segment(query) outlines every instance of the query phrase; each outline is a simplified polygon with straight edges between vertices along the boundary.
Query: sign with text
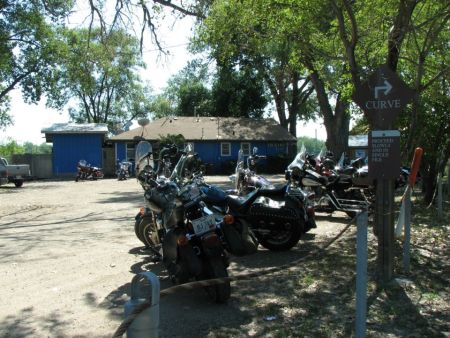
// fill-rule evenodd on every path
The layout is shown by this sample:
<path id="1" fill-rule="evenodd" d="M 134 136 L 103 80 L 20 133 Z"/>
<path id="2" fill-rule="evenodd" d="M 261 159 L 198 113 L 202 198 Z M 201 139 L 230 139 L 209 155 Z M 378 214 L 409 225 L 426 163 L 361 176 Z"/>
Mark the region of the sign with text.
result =
<path id="1" fill-rule="evenodd" d="M 398 177 L 400 173 L 400 168 L 401 164 L 400 159 L 400 132 L 397 130 L 375 130 L 370 132 L 368 141 L 369 161 L 368 160 L 369 177 L 375 179 L 393 179 Z"/>
<path id="2" fill-rule="evenodd" d="M 357 88 L 353 95 L 353 99 L 361 108 L 365 113 L 373 130 L 378 129 L 391 128 L 399 114 L 413 98 L 414 91 L 407 86 L 388 66 L 382 65 L 374 73 L 370 75 L 367 81 Z"/>

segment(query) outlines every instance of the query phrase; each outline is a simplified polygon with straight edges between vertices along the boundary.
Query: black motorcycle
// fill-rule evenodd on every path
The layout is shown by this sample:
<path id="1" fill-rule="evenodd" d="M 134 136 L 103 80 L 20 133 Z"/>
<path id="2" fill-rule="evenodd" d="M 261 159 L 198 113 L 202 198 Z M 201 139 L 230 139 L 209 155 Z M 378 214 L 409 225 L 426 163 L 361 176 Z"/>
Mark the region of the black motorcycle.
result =
<path id="1" fill-rule="evenodd" d="M 294 185 L 289 181 L 282 186 L 270 188 L 256 188 L 251 192 L 244 196 L 230 195 L 217 187 L 205 184 L 201 188 L 206 197 L 205 202 L 213 209 L 222 209 L 229 224 L 233 224 L 244 242 L 251 248 L 251 242 L 254 235 L 262 246 L 270 250 L 277 251 L 289 250 L 297 244 L 303 234 L 316 227 L 314 216 L 314 208 L 311 194 L 304 191 L 301 187 Z M 242 250 L 246 250 L 246 246 Z"/>
<path id="2" fill-rule="evenodd" d="M 174 283 L 184 283 L 192 279 L 202 280 L 214 278 L 227 277 L 228 257 L 224 243 L 225 238 L 221 230 L 223 219 L 209 210 L 203 201 L 204 195 L 195 183 L 188 183 L 181 186 L 180 182 L 184 180 L 182 174 L 187 163 L 188 155 L 192 150 L 187 149 L 186 153 L 181 156 L 170 178 L 158 177 L 149 164 L 144 164 L 138 175 L 138 179 L 144 187 L 145 192 L 144 196 L 148 206 L 141 215 L 138 228 L 141 236 L 156 256 L 160 256 Z M 226 302 L 231 292 L 229 280 L 215 285 L 206 287 L 208 293 L 215 302 Z"/>

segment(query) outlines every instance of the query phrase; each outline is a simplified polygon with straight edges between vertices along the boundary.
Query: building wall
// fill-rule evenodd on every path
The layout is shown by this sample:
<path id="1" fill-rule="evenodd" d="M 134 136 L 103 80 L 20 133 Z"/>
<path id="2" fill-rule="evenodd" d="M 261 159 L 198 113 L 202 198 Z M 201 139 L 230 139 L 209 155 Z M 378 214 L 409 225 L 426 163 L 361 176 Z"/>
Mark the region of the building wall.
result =
<path id="1" fill-rule="evenodd" d="M 207 174 L 228 174 L 232 172 L 237 159 L 239 149 L 241 149 L 241 141 L 195 141 L 193 142 L 187 141 L 194 144 L 194 151 L 199 154 L 202 161 L 206 166 L 207 170 Z M 267 142 L 260 141 L 256 142 L 243 142 L 246 143 L 250 143 L 250 153 L 254 147 L 258 148 L 258 154 L 261 155 L 272 156 L 283 155 L 287 156 L 288 146 L 288 142 Z M 125 158 L 126 150 L 126 142 L 122 141 L 123 142 L 116 142 L 115 145 L 116 160 L 121 160 Z M 230 156 L 223 156 L 221 153 L 221 143 L 223 142 L 230 143 L 231 148 L 231 152 Z M 258 165 L 262 168 L 269 166 L 268 160 L 261 160 Z"/>
<path id="2" fill-rule="evenodd" d="M 119 161 L 127 160 L 126 157 L 126 142 L 118 142 L 116 143 L 115 144 L 115 161 Z"/>
<path id="3" fill-rule="evenodd" d="M 103 134 L 55 134 L 53 137 L 53 159 L 52 157 L 53 171 L 53 175 L 60 175 L 76 173 L 77 169 L 77 164 L 79 160 L 85 160 L 90 164 L 94 166 L 101 167 L 103 166 L 102 155 Z"/>

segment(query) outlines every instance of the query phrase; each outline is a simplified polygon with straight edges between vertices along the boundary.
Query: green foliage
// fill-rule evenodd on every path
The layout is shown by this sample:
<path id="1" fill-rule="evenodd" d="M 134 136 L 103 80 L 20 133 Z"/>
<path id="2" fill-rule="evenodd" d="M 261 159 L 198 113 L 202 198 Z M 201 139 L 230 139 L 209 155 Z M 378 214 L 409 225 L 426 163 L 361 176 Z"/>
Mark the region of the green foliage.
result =
<path id="1" fill-rule="evenodd" d="M 52 74 L 60 46 L 55 34 L 55 27 L 62 25 L 62 20 L 72 7 L 73 1 L 68 0 L 54 1 L 37 0 L 33 1 L 23 0 L 1 1 L 0 6 L 0 121 L 0 127 L 13 123 L 8 115 L 9 107 L 9 92 L 15 88 L 21 88 L 26 101 L 34 103 L 40 100 L 42 96 L 48 88 L 49 79 Z"/>
<path id="2" fill-rule="evenodd" d="M 208 71 L 208 65 L 195 60 L 188 63 L 186 67 L 170 79 L 163 93 L 153 99 L 152 110 L 156 117 L 173 115 L 180 116 L 216 116 L 253 117 L 258 118 L 263 116 L 267 102 L 262 78 L 250 67 L 236 69 L 230 66 L 219 67 L 216 74 L 210 75 Z M 207 85 L 212 81 L 212 89 Z"/>
<path id="3" fill-rule="evenodd" d="M 48 144 L 44 143 L 37 145 L 30 142 L 26 142 L 22 145 L 16 141 L 10 138 L 5 142 L 0 143 L 0 155 L 4 157 L 11 158 L 9 157 L 15 154 L 51 154 L 52 150 L 52 146 Z"/>
<path id="4" fill-rule="evenodd" d="M 150 87 L 143 84 L 138 74 L 139 69 L 144 66 L 139 49 L 139 41 L 123 30 L 112 30 L 105 36 L 100 29 L 65 29 L 60 31 L 60 37 L 64 46 L 63 52 L 59 55 L 57 71 L 52 78 L 51 87 L 49 94 L 48 104 L 53 107 L 60 108 L 67 104 L 71 99 L 76 99 L 77 105 L 70 108 L 69 113 L 72 120 L 76 122 L 101 123 L 107 123 L 112 131 L 117 126 L 135 118 L 146 116 L 150 109 Z"/>
<path id="5" fill-rule="evenodd" d="M 229 66 L 225 66 L 219 67 L 212 89 L 212 99 L 214 107 L 214 113 L 218 116 L 231 116 L 236 117 L 259 118 L 263 117 L 265 108 L 268 103 L 265 92 L 263 78 L 248 65 L 237 70 Z"/>
<path id="6" fill-rule="evenodd" d="M 313 138 L 307 137 L 299 137 L 297 141 L 297 149 L 300 150 L 303 143 L 304 147 L 305 146 L 307 153 L 312 154 L 318 154 L 321 150 L 321 149 L 325 147 L 325 143 L 324 141 Z"/>
<path id="7" fill-rule="evenodd" d="M 208 80 L 208 72 L 207 65 L 202 63 L 198 59 L 190 62 L 177 74 L 170 78 L 164 91 L 163 96 L 167 102 L 161 107 L 165 109 L 169 103 L 172 110 L 169 114 L 180 116 L 193 116 L 197 115 L 204 116 L 209 116 L 212 114 L 211 93 L 209 89 L 205 86 Z M 157 112 L 157 116 L 162 114 Z"/>
<path id="8" fill-rule="evenodd" d="M 175 145 L 179 148 L 181 148 L 185 143 L 185 139 L 183 135 L 179 134 L 178 135 L 174 134 L 168 134 L 166 135 L 159 135 L 159 139 L 160 147 L 161 148 L 165 146 Z"/>

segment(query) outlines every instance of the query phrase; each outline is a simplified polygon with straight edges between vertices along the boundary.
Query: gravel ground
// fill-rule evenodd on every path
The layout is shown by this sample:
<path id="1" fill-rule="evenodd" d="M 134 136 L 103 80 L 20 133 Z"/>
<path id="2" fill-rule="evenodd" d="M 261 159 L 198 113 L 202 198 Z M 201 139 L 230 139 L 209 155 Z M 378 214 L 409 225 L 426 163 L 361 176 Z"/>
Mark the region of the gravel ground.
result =
<path id="1" fill-rule="evenodd" d="M 172 286 L 160 264 L 153 264 L 134 234 L 133 221 L 143 198 L 141 188 L 136 180 L 118 181 L 112 178 L 96 181 L 46 181 L 26 182 L 20 190 L 8 185 L 0 188 L 0 337 L 110 337 L 123 319 L 124 304 L 129 298 L 130 281 L 135 274 L 144 271 L 152 271 L 160 277 L 161 289 Z M 251 323 L 250 312 L 240 301 L 241 296 L 240 283 L 232 283 L 232 297 L 227 304 L 218 305 L 211 302 L 202 289 L 185 291 L 160 299 L 160 337 L 206 337 L 217 327 L 238 327 Z M 289 252 L 275 253 L 260 248 L 255 255 L 233 259 L 228 274 L 234 275 L 291 262 L 306 254 L 302 247 L 304 240 L 315 241 L 318 245 L 338 232 L 349 220 L 344 216 L 318 220 L 318 227 Z M 228 177 L 206 177 L 207 182 L 224 186 L 228 184 Z M 275 181 L 282 179 L 278 176 L 269 178 Z"/>

